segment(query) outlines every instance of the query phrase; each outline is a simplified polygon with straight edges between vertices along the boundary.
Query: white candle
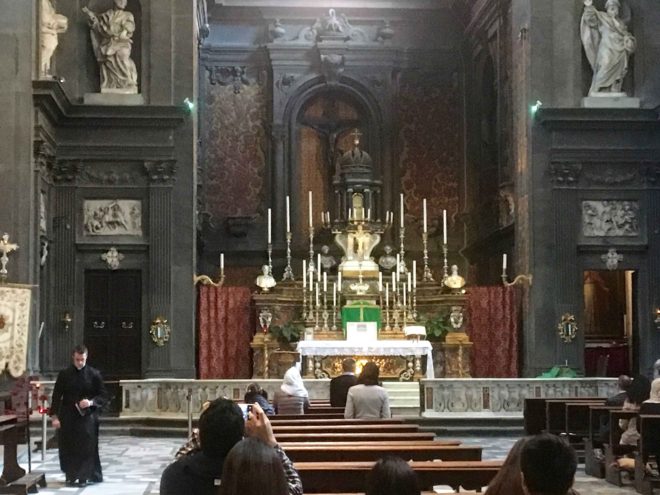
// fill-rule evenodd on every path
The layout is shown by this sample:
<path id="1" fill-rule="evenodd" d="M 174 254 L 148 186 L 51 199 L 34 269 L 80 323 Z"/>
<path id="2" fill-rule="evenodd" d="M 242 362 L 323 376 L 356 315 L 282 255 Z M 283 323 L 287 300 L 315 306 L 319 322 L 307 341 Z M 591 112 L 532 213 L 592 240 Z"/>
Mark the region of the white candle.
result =
<path id="1" fill-rule="evenodd" d="M 443 209 L 443 244 L 447 245 L 447 220 L 446 209 Z"/>
<path id="2" fill-rule="evenodd" d="M 318 281 L 315 285 L 315 293 L 316 305 L 318 308 L 319 304 L 319 284 Z"/>
<path id="3" fill-rule="evenodd" d="M 306 287 L 307 274 L 306 273 L 306 260 L 302 260 L 303 285 L 303 289 L 307 288 Z"/>
<path id="4" fill-rule="evenodd" d="M 333 283 L 333 306 L 336 306 L 337 302 L 337 284 L 335 283 Z"/>
<path id="5" fill-rule="evenodd" d="M 271 208 L 268 208 L 268 231 L 267 236 L 268 244 L 271 244 L 271 238 L 272 224 L 271 226 L 272 218 L 272 213 Z"/>
<path id="6" fill-rule="evenodd" d="M 406 291 L 406 287 L 405 283 L 402 287 L 403 291 L 403 305 L 404 307 L 408 304 L 406 302 L 407 300 Z"/>
<path id="7" fill-rule="evenodd" d="M 327 293 L 327 272 L 323 272 L 323 292 L 326 293 Z"/>
<path id="8" fill-rule="evenodd" d="M 290 198 L 288 194 L 286 197 L 286 230 L 288 234 L 291 230 L 290 225 Z"/>
<path id="9" fill-rule="evenodd" d="M 396 257 L 396 266 L 395 268 L 396 278 L 397 284 L 400 278 L 399 272 L 400 264 L 400 254 L 397 254 Z"/>
<path id="10" fill-rule="evenodd" d="M 370 220 L 371 212 L 370 208 L 368 208 L 367 211 L 367 218 L 368 222 Z"/>
<path id="11" fill-rule="evenodd" d="M 317 281 L 320 282 L 321 282 L 321 255 L 319 252 L 317 255 Z"/>
<path id="12" fill-rule="evenodd" d="M 391 276 L 392 278 L 392 290 L 395 291 L 396 289 L 396 277 L 395 272 L 392 272 Z"/>
<path id="13" fill-rule="evenodd" d="M 508 254 L 504 253 L 502 259 L 502 267 L 503 271 L 506 271 L 507 267 L 507 255 Z"/>
<path id="14" fill-rule="evenodd" d="M 427 201 L 425 197 L 423 200 L 423 232 L 426 233 L 427 231 Z"/>
<path id="15" fill-rule="evenodd" d="M 309 289 L 310 293 L 312 292 L 314 287 L 313 280 L 313 272 L 311 269 L 308 274 L 309 280 Z"/>
<path id="16" fill-rule="evenodd" d="M 413 285 L 412 283 L 413 288 L 416 288 L 417 284 L 416 260 L 413 260 L 412 263 Z"/>
<path id="17" fill-rule="evenodd" d="M 407 287 L 409 292 L 413 291 L 412 290 L 412 275 L 409 271 L 408 273 L 407 276 Z"/>
<path id="18" fill-rule="evenodd" d="M 400 195 L 400 227 L 403 228 L 404 228 L 404 196 L 402 192 Z"/>
<path id="19" fill-rule="evenodd" d="M 386 307 L 389 307 L 389 283 L 386 283 L 385 288 L 385 297 Z"/>
<path id="20" fill-rule="evenodd" d="M 338 272 L 338 279 L 337 283 L 339 287 L 340 292 L 341 291 L 342 283 L 342 272 Z"/>
<path id="21" fill-rule="evenodd" d="M 312 213 L 313 215 L 312 204 L 312 193 L 311 189 L 308 193 L 308 197 L 309 205 L 308 209 L 309 217 L 309 227 L 312 228 L 313 222 L 313 218 Z"/>
<path id="22" fill-rule="evenodd" d="M 220 253 L 220 270 L 223 271 L 224 269 L 224 253 Z"/>
<path id="23" fill-rule="evenodd" d="M 383 280 L 383 276 L 382 272 L 379 272 L 379 276 L 378 287 L 379 292 L 382 292 Z"/>

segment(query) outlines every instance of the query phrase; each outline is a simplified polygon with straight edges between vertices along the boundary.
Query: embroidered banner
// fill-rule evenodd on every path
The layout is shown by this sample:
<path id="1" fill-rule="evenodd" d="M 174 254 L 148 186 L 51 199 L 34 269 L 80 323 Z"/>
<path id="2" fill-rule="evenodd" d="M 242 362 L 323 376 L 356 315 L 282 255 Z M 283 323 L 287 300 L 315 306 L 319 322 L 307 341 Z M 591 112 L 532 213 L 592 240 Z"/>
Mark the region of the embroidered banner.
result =
<path id="1" fill-rule="evenodd" d="M 29 327 L 31 287 L 8 286 L 0 286 L 0 369 L 7 367 L 12 377 L 19 377 L 24 374 L 26 370 Z"/>

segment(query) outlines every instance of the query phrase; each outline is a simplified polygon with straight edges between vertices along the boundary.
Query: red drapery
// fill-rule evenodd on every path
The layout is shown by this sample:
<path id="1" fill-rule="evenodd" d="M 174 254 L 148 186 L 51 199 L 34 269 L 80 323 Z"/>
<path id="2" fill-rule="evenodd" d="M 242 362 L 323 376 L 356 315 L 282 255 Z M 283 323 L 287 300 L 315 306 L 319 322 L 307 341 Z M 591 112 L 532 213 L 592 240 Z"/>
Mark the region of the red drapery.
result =
<path id="1" fill-rule="evenodd" d="M 200 379 L 217 379 L 250 378 L 252 369 L 250 344 L 254 327 L 251 308 L 251 293 L 248 287 L 218 287 L 201 285 L 199 289 L 198 310 L 198 373 Z"/>
<path id="2" fill-rule="evenodd" d="M 497 378 L 513 378 L 518 377 L 519 296 L 515 287 L 494 286 L 470 288 L 467 295 L 467 331 L 473 344 L 471 358 L 472 376 L 476 378 L 482 377 Z"/>

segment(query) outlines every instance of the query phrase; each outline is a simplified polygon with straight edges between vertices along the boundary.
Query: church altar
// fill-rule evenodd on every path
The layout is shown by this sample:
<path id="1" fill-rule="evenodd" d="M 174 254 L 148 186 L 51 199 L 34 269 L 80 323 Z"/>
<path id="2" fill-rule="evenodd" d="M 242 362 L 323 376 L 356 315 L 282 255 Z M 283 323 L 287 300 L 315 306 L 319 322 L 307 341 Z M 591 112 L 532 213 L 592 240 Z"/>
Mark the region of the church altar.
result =
<path id="1" fill-rule="evenodd" d="M 341 361 L 347 357 L 354 357 L 360 366 L 361 362 L 374 361 L 379 365 L 382 378 L 395 378 L 408 381 L 423 378 L 434 378 L 432 347 L 429 341 L 383 340 L 379 340 L 371 342 L 337 341 L 302 341 L 298 343 L 297 350 L 303 358 L 303 374 L 305 378 L 324 378 L 333 377 L 341 374 Z"/>

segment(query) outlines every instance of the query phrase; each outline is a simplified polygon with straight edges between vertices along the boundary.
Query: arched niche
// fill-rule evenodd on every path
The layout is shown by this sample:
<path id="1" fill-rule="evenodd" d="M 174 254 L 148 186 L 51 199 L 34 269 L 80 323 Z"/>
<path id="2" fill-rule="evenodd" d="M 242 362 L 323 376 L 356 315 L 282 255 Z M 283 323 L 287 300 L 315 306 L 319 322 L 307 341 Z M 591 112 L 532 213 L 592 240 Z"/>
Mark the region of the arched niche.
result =
<path id="1" fill-rule="evenodd" d="M 330 211 L 334 218 L 336 206 L 333 199 L 332 178 L 336 170 L 336 160 L 344 152 L 352 148 L 353 137 L 352 132 L 356 127 L 360 132 L 360 147 L 372 156 L 374 164 L 374 177 L 384 182 L 391 180 L 391 172 L 383 167 L 382 132 L 382 112 L 371 92 L 358 82 L 348 77 L 342 77 L 336 84 L 327 84 L 323 77 L 314 77 L 299 86 L 288 101 L 283 114 L 282 122 L 286 130 L 283 157 L 281 168 L 275 170 L 275 184 L 281 172 L 283 195 L 289 194 L 295 207 L 293 208 L 292 229 L 299 242 L 298 247 L 302 247 L 308 228 L 308 191 L 312 190 L 314 194 L 313 226 L 317 233 L 321 225 L 321 211 Z M 325 238 L 318 241 L 325 242 Z"/>

